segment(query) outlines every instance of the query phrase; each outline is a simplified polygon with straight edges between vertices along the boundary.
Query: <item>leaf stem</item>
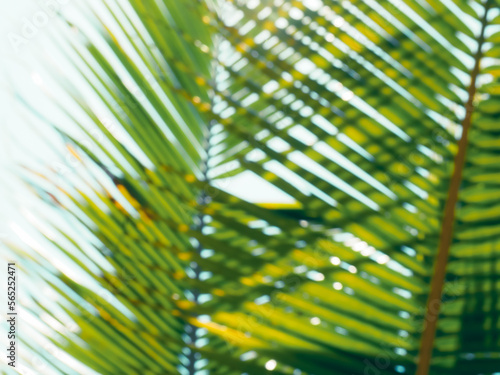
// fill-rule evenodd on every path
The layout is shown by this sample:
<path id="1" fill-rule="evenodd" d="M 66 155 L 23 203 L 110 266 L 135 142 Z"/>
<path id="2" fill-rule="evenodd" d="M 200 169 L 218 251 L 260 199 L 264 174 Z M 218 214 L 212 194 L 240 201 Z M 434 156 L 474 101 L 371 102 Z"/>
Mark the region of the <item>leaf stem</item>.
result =
<path id="1" fill-rule="evenodd" d="M 474 57 L 475 63 L 471 73 L 471 80 L 468 92 L 468 100 L 466 104 L 466 113 L 462 125 L 462 136 L 458 143 L 458 151 L 455 157 L 454 164 L 454 170 L 451 178 L 442 221 L 442 226 L 429 297 L 427 302 L 423 333 L 422 334 L 416 375 L 428 375 L 432 356 L 434 342 L 446 273 L 446 268 L 448 261 L 450 249 L 452 243 L 455 218 L 455 212 L 465 163 L 468 140 L 468 136 L 471 125 L 471 121 L 474 108 L 474 99 L 476 92 L 476 83 L 480 70 L 480 62 L 483 54 L 482 49 L 485 39 L 484 33 L 487 25 L 487 18 L 490 7 L 490 0 L 485 5 L 485 11 L 482 20 L 481 30 L 478 39 L 478 48 Z"/>

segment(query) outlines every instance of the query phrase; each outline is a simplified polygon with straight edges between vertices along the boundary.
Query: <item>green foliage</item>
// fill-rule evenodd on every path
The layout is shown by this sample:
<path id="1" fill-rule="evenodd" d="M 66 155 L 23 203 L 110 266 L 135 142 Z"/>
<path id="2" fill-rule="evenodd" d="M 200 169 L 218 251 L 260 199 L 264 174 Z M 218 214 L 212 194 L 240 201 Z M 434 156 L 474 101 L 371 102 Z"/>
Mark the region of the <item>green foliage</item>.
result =
<path id="1" fill-rule="evenodd" d="M 70 149 L 84 163 L 78 177 L 59 184 L 36 184 L 40 195 L 62 210 L 79 236 L 54 224 L 50 247 L 77 271 L 57 270 L 57 278 L 45 277 L 59 297 L 57 310 L 46 306 L 41 296 L 33 313 L 44 311 L 63 324 L 67 316 L 80 327 L 75 334 L 48 326 L 54 344 L 100 374 L 265 374 L 381 374 L 414 373 L 446 199 L 471 79 L 478 48 L 484 51 L 465 166 L 431 372 L 435 374 L 490 374 L 500 370 L 499 187 L 500 88 L 498 3 L 459 0 L 343 1 L 241 1 L 103 0 L 99 6 L 83 6 L 88 23 L 70 25 L 78 34 L 59 46 L 92 93 L 94 105 L 74 82 L 64 82 L 70 107 L 55 99 L 81 133 L 60 130 Z M 289 195 L 292 205 L 253 204 L 220 188 L 250 174 Z M 58 372 L 69 373 L 59 359 L 46 357 Z M 489 26 L 480 23 L 487 8 Z M 480 30 L 486 31 L 487 43 L 480 40 Z M 47 172 L 47 181 L 54 181 L 55 173 Z M 81 282 L 78 274 L 85 274 L 90 281 Z"/>

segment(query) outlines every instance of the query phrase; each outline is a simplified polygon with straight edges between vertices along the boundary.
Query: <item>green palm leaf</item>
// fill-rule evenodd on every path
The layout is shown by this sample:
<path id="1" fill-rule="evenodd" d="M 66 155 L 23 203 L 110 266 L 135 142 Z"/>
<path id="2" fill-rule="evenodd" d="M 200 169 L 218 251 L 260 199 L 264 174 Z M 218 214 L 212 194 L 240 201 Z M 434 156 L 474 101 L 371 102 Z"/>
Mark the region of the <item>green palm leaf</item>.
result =
<path id="1" fill-rule="evenodd" d="M 42 229 L 46 244 L 71 267 L 58 266 L 49 276 L 47 260 L 38 254 L 24 260 L 60 296 L 53 308 L 45 305 L 42 296 L 33 296 L 32 314 L 51 316 L 49 341 L 99 374 L 259 374 L 270 371 L 280 374 L 473 374 L 492 374 L 500 370 L 500 338 L 498 260 L 498 164 L 499 134 L 498 2 L 436 1 L 215 1 L 104 1 L 81 6 L 81 16 L 67 21 L 53 38 L 54 46 L 81 80 L 57 70 L 65 95 L 53 99 L 72 127 L 55 126 L 73 156 L 82 162 L 76 173 L 56 184 L 57 172 L 48 170 L 42 175 L 26 174 L 27 181 L 68 223 L 59 223 L 47 216 L 51 229 Z M 255 203 L 230 186 L 246 178 L 269 191 L 281 191 L 289 204 Z M 71 373 L 66 363 L 26 343 L 48 361 L 55 373 Z M 68 320 L 77 323 L 76 333 L 60 329 Z M 51 123 L 50 115 L 31 109 L 41 120 Z M 63 63 L 53 61 L 47 71 Z"/>

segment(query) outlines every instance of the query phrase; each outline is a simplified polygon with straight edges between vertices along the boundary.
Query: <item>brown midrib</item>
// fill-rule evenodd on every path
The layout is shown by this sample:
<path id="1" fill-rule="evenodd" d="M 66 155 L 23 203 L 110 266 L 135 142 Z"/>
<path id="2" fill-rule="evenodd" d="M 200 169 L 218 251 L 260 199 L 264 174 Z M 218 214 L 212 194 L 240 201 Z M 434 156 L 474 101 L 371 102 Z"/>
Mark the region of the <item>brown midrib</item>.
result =
<path id="1" fill-rule="evenodd" d="M 424 329 L 422 334 L 416 375 L 428 375 L 431 361 L 435 336 L 446 272 L 446 267 L 448 262 L 450 247 L 452 242 L 455 217 L 455 210 L 458 198 L 466 156 L 468 140 L 468 136 L 471 125 L 471 120 L 474 109 L 474 99 L 476 91 L 476 82 L 480 69 L 480 61 L 482 57 L 482 49 L 485 39 L 484 34 L 487 23 L 487 17 L 491 0 L 485 4 L 485 12 L 482 21 L 481 31 L 478 40 L 478 49 L 475 55 L 475 64 L 471 73 L 471 82 L 468 91 L 468 99 L 466 105 L 466 113 L 462 125 L 462 136 L 458 143 L 458 151 L 454 160 L 454 170 L 451 178 L 446 202 L 443 215 L 439 245 L 435 263 L 430 292 L 427 303 L 424 324 Z"/>

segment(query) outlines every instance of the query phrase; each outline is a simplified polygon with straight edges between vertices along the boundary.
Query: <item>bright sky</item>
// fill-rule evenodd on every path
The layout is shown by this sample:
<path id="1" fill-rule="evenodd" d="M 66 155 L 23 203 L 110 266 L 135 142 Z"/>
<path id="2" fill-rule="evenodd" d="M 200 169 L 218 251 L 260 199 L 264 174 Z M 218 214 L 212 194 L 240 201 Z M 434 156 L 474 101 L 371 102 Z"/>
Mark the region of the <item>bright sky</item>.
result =
<path id="1" fill-rule="evenodd" d="M 49 11 L 39 6 L 35 0 L 24 0 L 17 2 L 11 2 L 7 0 L 0 0 L 0 38 L 0 110 L 3 115 L 0 127 L 0 171 L 3 178 L 0 187 L 0 235 L 9 233 L 8 225 L 19 216 L 14 202 L 14 198 L 25 204 L 26 200 L 25 192 L 19 188 L 20 183 L 15 176 L 19 163 L 36 160 L 49 165 L 53 163 L 52 154 L 40 140 L 41 133 L 45 134 L 45 130 L 27 121 L 30 117 L 25 108 L 13 96 L 13 87 L 29 97 L 34 97 L 37 102 L 44 100 L 43 94 L 37 84 L 40 80 L 38 75 L 39 65 L 37 57 L 48 52 L 42 48 L 49 35 L 55 19 Z M 291 203 L 293 200 L 265 181 L 248 172 L 235 179 L 219 181 L 218 185 L 236 195 L 249 200 L 280 203 Z M 61 5 L 60 9 L 64 11 L 70 6 L 72 0 L 57 0 Z M 49 15 L 48 22 L 44 20 L 41 12 Z M 40 4 L 49 3 L 43 0 Z"/>
<path id="2" fill-rule="evenodd" d="M 44 22 L 40 7 L 35 0 L 24 0 L 17 2 L 0 0 L 0 111 L 2 118 L 0 125 L 0 172 L 2 176 L 0 186 L 0 236 L 4 239 L 15 241 L 19 234 L 36 248 L 38 243 L 30 237 L 34 230 L 26 222 L 21 212 L 28 212 L 28 216 L 33 216 L 30 212 L 35 205 L 35 199 L 18 178 L 21 163 L 27 163 L 31 165 L 53 165 L 56 159 L 48 146 L 42 140 L 46 136 L 50 140 L 46 130 L 33 121 L 31 116 L 23 106 L 14 96 L 15 90 L 19 90 L 21 94 L 43 104 L 45 99 L 39 85 L 41 79 L 37 72 L 41 66 L 36 56 L 41 56 L 48 51 L 43 49 L 44 41 L 48 38 L 54 19 L 49 17 L 48 22 L 39 27 L 35 27 L 37 15 L 41 17 L 39 21 Z M 284 203 L 293 201 L 273 186 L 248 172 L 235 179 L 219 181 L 219 186 L 238 196 L 253 201 Z M 37 325 L 37 321 L 24 313 L 21 326 L 25 332 L 31 331 L 29 324 Z M 4 247 L 0 247 L 2 263 L 14 257 Z M 4 348 L 6 336 L 6 326 L 2 320 L 0 344 Z M 27 294 L 31 283 L 24 279 L 22 292 Z M 0 361 L 2 370 L 6 367 L 3 355 Z M 60 3 L 68 3 L 72 0 L 59 0 Z M 21 355 L 31 357 L 27 351 Z M 24 374 L 31 374 L 28 369 Z M 9 370 L 8 375 L 15 373 Z M 64 4 L 61 9 L 69 6 Z M 18 39 L 27 36 L 30 38 Z M 82 370 L 81 373 L 89 373 Z"/>

